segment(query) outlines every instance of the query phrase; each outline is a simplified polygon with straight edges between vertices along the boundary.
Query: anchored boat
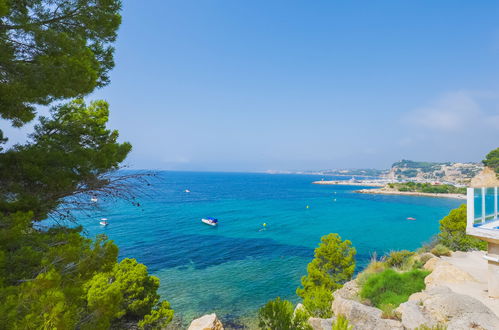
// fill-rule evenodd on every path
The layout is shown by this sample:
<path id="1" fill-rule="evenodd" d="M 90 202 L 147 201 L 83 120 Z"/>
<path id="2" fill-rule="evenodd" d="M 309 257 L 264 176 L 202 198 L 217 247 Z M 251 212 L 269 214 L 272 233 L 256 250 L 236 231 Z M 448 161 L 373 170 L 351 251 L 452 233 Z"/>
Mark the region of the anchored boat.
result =
<path id="1" fill-rule="evenodd" d="M 203 218 L 201 221 L 206 224 L 209 225 L 213 226 L 217 226 L 218 222 L 219 221 L 215 218 L 211 217 L 206 217 L 208 218 Z"/>

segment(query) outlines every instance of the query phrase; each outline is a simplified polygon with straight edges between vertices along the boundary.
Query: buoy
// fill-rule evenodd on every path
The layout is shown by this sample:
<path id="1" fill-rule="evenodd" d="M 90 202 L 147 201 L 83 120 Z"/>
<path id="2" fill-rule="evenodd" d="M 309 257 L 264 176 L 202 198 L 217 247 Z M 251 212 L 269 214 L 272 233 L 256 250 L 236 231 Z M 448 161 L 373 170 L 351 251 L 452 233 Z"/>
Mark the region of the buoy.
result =
<path id="1" fill-rule="evenodd" d="M 263 223 L 264 228 L 266 225 L 266 223 Z"/>
<path id="2" fill-rule="evenodd" d="M 309 209 L 309 205 L 307 205 L 306 208 Z"/>

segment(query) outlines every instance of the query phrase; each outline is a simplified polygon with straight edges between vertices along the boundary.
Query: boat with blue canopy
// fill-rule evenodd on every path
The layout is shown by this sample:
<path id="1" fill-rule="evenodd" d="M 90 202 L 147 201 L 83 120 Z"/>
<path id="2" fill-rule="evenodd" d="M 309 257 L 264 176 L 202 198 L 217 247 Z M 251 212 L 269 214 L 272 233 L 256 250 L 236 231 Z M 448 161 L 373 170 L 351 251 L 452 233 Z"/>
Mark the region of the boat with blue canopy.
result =
<path id="1" fill-rule="evenodd" d="M 202 222 L 209 225 L 214 226 L 216 226 L 218 223 L 218 219 L 211 217 L 207 217 L 200 220 L 202 221 Z"/>

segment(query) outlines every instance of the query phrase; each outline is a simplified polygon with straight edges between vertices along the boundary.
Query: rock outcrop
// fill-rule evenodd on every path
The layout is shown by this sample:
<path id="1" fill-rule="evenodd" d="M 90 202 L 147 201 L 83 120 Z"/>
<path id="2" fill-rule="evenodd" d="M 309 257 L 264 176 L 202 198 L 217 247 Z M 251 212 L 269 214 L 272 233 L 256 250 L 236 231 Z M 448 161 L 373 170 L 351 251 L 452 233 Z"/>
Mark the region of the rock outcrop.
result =
<path id="1" fill-rule="evenodd" d="M 223 330 L 224 328 L 222 324 L 218 318 L 217 317 L 215 313 L 211 314 L 208 314 L 201 317 L 192 321 L 188 329 L 189 330 Z"/>
<path id="2" fill-rule="evenodd" d="M 359 297 L 359 288 L 355 279 L 347 283 L 333 294 L 334 298 L 332 305 L 332 310 L 335 315 L 344 315 L 349 321 L 355 330 L 413 329 L 425 325 L 429 327 L 440 325 L 445 326 L 449 329 L 499 329 L 499 318 L 493 310 L 494 306 L 487 301 L 483 302 L 469 294 L 462 294 L 451 289 L 465 284 L 475 288 L 479 281 L 458 265 L 454 265 L 451 258 L 441 258 L 433 257 L 426 262 L 424 268 L 433 272 L 425 278 L 426 289 L 421 292 L 415 293 L 409 297 L 408 301 L 402 304 L 396 309 L 396 313 L 400 316 L 400 320 L 395 320 L 382 318 L 382 311 L 377 308 L 363 304 Z M 310 318 L 309 323 L 317 330 L 322 330 L 330 324 L 323 319 Z"/>
<path id="3" fill-rule="evenodd" d="M 381 318 L 382 312 L 380 309 L 362 304 L 362 303 L 356 300 L 358 296 L 359 288 L 355 280 L 347 282 L 344 287 L 338 290 L 333 293 L 334 298 L 332 306 L 332 310 L 335 315 L 344 315 L 354 327 L 355 330 L 362 329 L 377 329 L 381 330 L 398 329 L 403 329 L 402 323 L 396 320 L 386 319 Z"/>

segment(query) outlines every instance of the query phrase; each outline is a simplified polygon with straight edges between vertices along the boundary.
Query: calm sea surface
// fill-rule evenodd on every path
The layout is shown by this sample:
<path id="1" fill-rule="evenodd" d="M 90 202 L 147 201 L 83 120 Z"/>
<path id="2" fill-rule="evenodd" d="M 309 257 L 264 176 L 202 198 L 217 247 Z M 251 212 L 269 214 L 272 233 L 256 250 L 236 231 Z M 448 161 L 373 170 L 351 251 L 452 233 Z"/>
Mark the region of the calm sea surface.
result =
<path id="1" fill-rule="evenodd" d="M 216 312 L 224 320 L 231 320 L 250 315 L 265 302 L 278 296 L 298 302 L 295 291 L 321 237 L 329 233 L 339 233 L 342 238 L 351 240 L 357 251 L 357 267 L 362 269 L 374 251 L 379 255 L 395 249 L 416 249 L 438 232 L 438 221 L 452 209 L 460 205 L 463 201 L 443 198 L 374 195 L 353 193 L 358 187 L 314 185 L 310 183 L 322 177 L 305 175 L 280 175 L 237 173 L 160 172 L 147 197 L 141 197 L 139 208 L 123 202 L 105 205 L 93 218 L 83 217 L 79 220 L 91 237 L 104 232 L 119 245 L 121 257 L 132 257 L 147 265 L 150 271 L 161 279 L 160 294 L 169 301 L 177 313 L 188 320 L 206 313 Z M 219 227 L 211 227 L 200 222 L 201 217 L 218 217 Z M 100 217 L 109 217 L 110 225 L 104 228 L 99 225 Z M 406 217 L 415 217 L 417 221 L 407 221 Z M 267 230 L 261 230 L 263 222 L 267 224 Z"/>

